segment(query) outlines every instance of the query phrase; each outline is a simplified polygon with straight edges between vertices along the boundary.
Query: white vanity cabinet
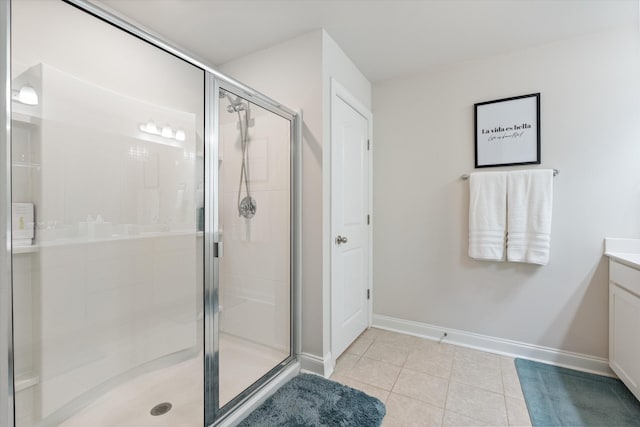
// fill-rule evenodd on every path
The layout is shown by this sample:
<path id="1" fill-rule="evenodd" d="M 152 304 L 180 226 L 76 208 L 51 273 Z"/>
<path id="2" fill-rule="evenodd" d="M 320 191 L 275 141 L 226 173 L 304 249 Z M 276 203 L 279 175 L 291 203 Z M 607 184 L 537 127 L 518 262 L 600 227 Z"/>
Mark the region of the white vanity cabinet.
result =
<path id="1" fill-rule="evenodd" d="M 640 266 L 609 253 L 610 258 L 609 283 L 609 362 L 612 369 L 640 401 Z"/>

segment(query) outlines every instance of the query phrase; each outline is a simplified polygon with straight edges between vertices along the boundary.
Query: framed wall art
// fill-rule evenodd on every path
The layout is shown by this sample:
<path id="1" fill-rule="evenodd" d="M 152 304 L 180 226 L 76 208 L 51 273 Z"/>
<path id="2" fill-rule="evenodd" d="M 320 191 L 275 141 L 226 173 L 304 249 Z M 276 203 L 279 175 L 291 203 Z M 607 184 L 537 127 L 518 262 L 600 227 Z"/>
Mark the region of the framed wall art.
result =
<path id="1" fill-rule="evenodd" d="M 475 168 L 485 167 L 536 164 L 541 164 L 540 147 L 540 93 L 518 96 L 474 104 L 475 140 Z"/>

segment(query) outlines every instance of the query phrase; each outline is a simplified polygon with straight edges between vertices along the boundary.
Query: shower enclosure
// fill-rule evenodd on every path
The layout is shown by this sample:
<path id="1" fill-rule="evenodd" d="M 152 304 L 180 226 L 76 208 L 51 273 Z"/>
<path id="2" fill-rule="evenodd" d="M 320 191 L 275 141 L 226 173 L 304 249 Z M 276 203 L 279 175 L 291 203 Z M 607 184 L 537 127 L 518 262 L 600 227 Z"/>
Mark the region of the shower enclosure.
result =
<path id="1" fill-rule="evenodd" d="M 2 161 L 1 219 L 6 226 L 1 268 L 2 361 L 2 421 L 18 427 L 55 426 L 208 426 L 229 420 L 266 386 L 281 380 L 284 372 L 295 368 L 295 306 L 296 148 L 298 117 L 292 111 L 85 1 L 15 0 L 2 3 L 2 79 L 10 96 L 3 108 Z"/>

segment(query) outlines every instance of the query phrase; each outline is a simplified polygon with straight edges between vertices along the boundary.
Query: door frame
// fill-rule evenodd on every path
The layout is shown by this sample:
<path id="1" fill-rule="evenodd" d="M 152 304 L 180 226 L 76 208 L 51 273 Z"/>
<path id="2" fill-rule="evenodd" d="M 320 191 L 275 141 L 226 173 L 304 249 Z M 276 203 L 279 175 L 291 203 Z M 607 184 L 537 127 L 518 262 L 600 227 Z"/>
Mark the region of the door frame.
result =
<path id="1" fill-rule="evenodd" d="M 368 174 L 366 178 L 368 182 L 368 209 L 370 221 L 368 229 L 367 268 L 367 286 L 370 291 L 369 298 L 366 302 L 367 308 L 367 327 L 372 326 L 373 314 L 373 232 L 374 220 L 372 212 L 373 208 L 373 135 L 373 117 L 372 112 L 332 76 L 331 80 L 330 113 L 330 151 L 329 158 L 332 159 L 333 142 L 334 100 L 339 98 L 367 120 L 368 142 L 367 158 L 368 164 Z M 327 242 L 330 246 L 329 255 L 329 263 L 330 301 L 331 347 L 331 371 L 335 365 L 338 355 L 335 350 L 335 340 L 333 324 L 333 316 L 332 297 L 334 285 L 333 280 L 333 259 L 335 247 L 333 243 L 334 231 L 333 216 L 335 205 L 332 192 L 333 176 L 333 167 L 331 163 L 329 175 L 330 210 L 329 217 L 329 241 Z"/>

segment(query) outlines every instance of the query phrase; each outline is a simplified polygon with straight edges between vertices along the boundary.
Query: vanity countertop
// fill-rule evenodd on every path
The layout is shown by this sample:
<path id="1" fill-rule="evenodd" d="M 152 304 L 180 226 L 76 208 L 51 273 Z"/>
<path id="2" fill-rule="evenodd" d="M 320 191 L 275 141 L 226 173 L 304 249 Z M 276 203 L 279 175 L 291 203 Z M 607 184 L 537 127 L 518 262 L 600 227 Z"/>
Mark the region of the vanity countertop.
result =
<path id="1" fill-rule="evenodd" d="M 640 270 L 640 239 L 605 238 L 605 242 L 604 255 L 629 266 Z"/>

